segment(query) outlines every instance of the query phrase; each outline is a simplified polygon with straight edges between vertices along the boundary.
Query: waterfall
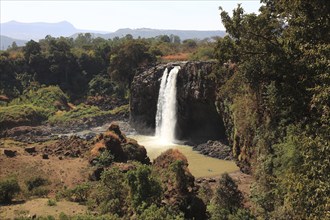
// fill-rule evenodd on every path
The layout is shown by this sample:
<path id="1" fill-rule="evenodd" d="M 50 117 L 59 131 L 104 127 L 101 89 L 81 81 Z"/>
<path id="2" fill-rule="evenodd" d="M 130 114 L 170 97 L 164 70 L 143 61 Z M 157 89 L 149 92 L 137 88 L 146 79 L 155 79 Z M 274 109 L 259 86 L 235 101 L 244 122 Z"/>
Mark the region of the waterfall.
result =
<path id="1" fill-rule="evenodd" d="M 180 67 L 176 65 L 168 74 L 168 69 L 166 68 L 163 74 L 161 82 L 160 87 L 157 106 L 156 121 L 156 136 L 161 139 L 162 142 L 171 143 L 175 142 L 175 129 L 177 118 L 177 104 L 176 95 L 177 87 L 176 89 L 177 75 Z"/>

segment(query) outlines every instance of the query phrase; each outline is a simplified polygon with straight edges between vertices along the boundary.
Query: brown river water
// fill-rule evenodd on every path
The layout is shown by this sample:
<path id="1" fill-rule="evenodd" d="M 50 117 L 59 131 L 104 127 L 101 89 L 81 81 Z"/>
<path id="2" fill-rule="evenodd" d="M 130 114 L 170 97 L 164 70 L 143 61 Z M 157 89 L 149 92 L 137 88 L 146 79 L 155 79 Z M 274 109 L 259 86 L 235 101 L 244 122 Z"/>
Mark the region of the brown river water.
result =
<path id="1" fill-rule="evenodd" d="M 139 144 L 144 146 L 150 159 L 153 160 L 163 152 L 170 148 L 177 149 L 183 153 L 187 158 L 189 165 L 188 167 L 190 171 L 196 178 L 201 177 L 209 177 L 218 176 L 226 172 L 230 173 L 231 172 L 238 171 L 239 169 L 233 161 L 229 161 L 212 158 L 201 154 L 193 150 L 191 146 L 176 144 L 165 143 L 161 143 L 155 136 L 134 135 L 130 136 L 130 138 L 137 140 Z"/>

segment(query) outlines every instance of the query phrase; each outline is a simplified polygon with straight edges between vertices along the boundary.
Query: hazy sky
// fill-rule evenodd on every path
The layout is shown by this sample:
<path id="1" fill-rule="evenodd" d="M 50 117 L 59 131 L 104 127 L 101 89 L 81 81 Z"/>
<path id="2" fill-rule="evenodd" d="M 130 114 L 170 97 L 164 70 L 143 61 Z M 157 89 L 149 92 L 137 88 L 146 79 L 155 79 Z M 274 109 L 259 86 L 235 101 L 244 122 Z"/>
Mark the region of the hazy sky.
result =
<path id="1" fill-rule="evenodd" d="M 108 31 L 115 31 L 120 28 L 144 28 L 194 30 L 223 30 L 224 28 L 221 23 L 219 13 L 219 6 L 231 13 L 238 3 L 241 3 L 246 12 L 253 12 L 257 13 L 260 6 L 259 0 L 254 0 L 250 1 L 244 0 L 238 1 L 234 0 L 202 1 L 187 1 L 189 0 L 179 1 L 172 0 L 170 1 L 141 1 L 135 0 L 131 1 L 119 0 L 115 1 L 113 0 L 93 1 L 89 0 L 81 1 L 77 0 L 73 1 L 66 1 L 62 0 L 58 1 L 53 0 L 41 1 L 33 1 L 23 0 L 19 1 L 13 0 L 0 0 L 1 16 L 1 23 L 7 22 L 13 20 L 21 22 L 59 22 L 65 20 L 71 22 L 77 29 Z"/>

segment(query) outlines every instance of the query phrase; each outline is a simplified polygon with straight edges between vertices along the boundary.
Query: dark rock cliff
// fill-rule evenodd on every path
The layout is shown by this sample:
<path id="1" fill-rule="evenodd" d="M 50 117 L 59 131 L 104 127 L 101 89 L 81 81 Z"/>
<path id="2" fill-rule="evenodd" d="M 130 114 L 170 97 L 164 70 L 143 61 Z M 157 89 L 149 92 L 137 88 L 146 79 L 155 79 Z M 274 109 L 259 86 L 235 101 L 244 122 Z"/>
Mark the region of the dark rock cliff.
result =
<path id="1" fill-rule="evenodd" d="M 170 70 L 175 66 L 182 67 L 178 74 L 177 83 L 177 113 L 178 119 L 176 129 L 176 138 L 180 140 L 186 140 L 195 143 L 199 143 L 208 140 L 225 139 L 225 131 L 221 115 L 220 116 L 215 105 L 217 86 L 214 80 L 209 77 L 217 63 L 211 62 L 174 62 L 176 63 L 161 64 L 140 73 L 135 76 L 131 87 L 130 112 L 130 116 L 131 123 L 139 133 L 148 134 L 153 134 L 155 127 L 155 117 L 157 109 L 157 102 L 161 78 L 166 67 Z"/>

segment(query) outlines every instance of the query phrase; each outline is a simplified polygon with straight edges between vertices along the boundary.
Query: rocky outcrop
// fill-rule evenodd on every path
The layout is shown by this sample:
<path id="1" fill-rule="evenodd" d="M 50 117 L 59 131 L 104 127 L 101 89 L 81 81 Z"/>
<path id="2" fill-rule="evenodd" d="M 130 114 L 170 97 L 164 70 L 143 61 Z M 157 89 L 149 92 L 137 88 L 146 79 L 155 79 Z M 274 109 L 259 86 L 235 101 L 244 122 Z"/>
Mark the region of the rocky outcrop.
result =
<path id="1" fill-rule="evenodd" d="M 130 111 L 130 118 L 132 126 L 140 133 L 147 134 L 153 134 L 155 127 L 155 117 L 157 109 L 157 102 L 161 78 L 165 68 L 171 69 L 175 66 L 182 67 L 178 74 L 177 83 L 177 101 L 178 105 L 177 114 L 178 119 L 176 129 L 177 140 L 186 140 L 195 143 L 201 143 L 210 140 L 221 139 L 225 138 L 225 130 L 223 125 L 222 118 L 219 114 L 215 105 L 217 86 L 215 82 L 210 76 L 215 66 L 215 62 L 176 62 L 174 63 L 162 64 L 149 69 L 136 75 L 133 80 L 131 88 Z"/>
<path id="2" fill-rule="evenodd" d="M 219 159 L 228 160 L 232 160 L 232 150 L 229 146 L 225 144 L 220 141 L 214 141 L 210 140 L 208 142 L 194 146 L 193 147 L 194 150 L 198 151 L 202 154 L 208 156 Z"/>
<path id="3" fill-rule="evenodd" d="M 90 151 L 90 163 L 93 164 L 97 163 L 101 154 L 105 151 L 108 151 L 113 157 L 113 162 L 126 162 L 130 160 L 138 161 L 144 164 L 150 164 L 150 160 L 144 147 L 138 144 L 136 140 L 128 138 L 121 132 L 119 126 L 113 123 L 109 126 L 108 130 L 98 135 L 93 141 L 94 143 Z"/>

